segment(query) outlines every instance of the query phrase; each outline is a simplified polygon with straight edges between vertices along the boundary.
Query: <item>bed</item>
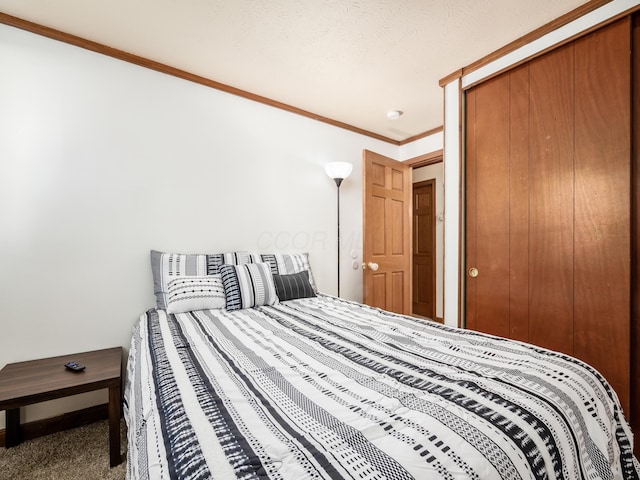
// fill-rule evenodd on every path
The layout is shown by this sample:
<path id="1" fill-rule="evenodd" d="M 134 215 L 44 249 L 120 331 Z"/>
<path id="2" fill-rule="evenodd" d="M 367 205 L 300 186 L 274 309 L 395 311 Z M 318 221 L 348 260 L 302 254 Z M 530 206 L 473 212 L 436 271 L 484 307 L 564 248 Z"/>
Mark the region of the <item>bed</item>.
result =
<path id="1" fill-rule="evenodd" d="M 639 479 L 640 468 L 632 452 L 632 435 L 614 391 L 597 371 L 572 357 L 522 343 L 400 315 L 318 293 L 313 281 L 287 291 L 275 285 L 276 299 L 255 291 L 255 284 L 288 281 L 309 266 L 272 259 L 263 263 L 262 279 L 254 279 L 251 299 L 235 277 L 235 295 L 224 280 L 225 274 L 238 275 L 243 266 L 209 268 L 212 262 L 183 262 L 176 271 L 189 278 L 216 277 L 216 309 L 184 304 L 176 310 L 169 302 L 142 315 L 133 329 L 125 389 L 125 417 L 128 427 L 127 479 L 138 479 L 478 479 Z M 158 279 L 173 266 L 155 266 L 156 294 L 181 275 Z"/>

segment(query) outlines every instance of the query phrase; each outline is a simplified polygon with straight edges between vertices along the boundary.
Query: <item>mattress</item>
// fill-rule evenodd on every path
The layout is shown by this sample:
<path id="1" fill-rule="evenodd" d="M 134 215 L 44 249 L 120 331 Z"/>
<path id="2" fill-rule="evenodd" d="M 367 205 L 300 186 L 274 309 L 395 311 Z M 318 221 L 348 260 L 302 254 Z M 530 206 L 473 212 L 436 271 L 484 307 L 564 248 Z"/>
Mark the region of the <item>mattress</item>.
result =
<path id="1" fill-rule="evenodd" d="M 399 315 L 322 294 L 317 296 L 231 312 L 223 309 L 171 314 L 155 309 L 143 314 L 135 326 L 130 347 L 125 390 L 125 416 L 128 427 L 127 479 L 136 479 L 480 479 L 638 479 L 640 470 L 632 452 L 632 435 L 614 391 L 597 371 L 575 358 L 527 344 Z"/>

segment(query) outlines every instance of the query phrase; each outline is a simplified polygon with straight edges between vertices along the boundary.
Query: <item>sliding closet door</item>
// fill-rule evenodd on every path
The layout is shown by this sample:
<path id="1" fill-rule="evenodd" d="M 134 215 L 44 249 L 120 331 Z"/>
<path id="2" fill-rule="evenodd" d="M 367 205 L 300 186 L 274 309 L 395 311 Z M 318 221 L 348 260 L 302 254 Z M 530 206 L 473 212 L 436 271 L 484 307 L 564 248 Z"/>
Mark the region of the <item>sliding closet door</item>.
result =
<path id="1" fill-rule="evenodd" d="M 527 342 L 529 337 L 530 311 L 529 291 L 530 287 L 529 230 L 530 219 L 529 198 L 530 194 L 529 149 L 529 128 L 530 104 L 528 96 L 521 94 L 530 90 L 530 76 L 528 66 L 523 66 L 510 72 L 510 102 L 509 195 L 509 310 L 510 338 Z"/>
<path id="2" fill-rule="evenodd" d="M 629 399 L 630 367 L 630 241 L 631 125 L 630 22 L 624 20 L 575 42 L 575 95 L 576 99 L 575 122 L 574 305 L 574 354 L 595 366 L 609 381 L 622 399 Z"/>
<path id="3" fill-rule="evenodd" d="M 529 308 L 528 285 L 528 226 L 529 222 L 528 197 L 528 122 L 529 100 L 520 93 L 529 89 L 528 67 L 523 67 L 497 77 L 468 92 L 466 99 L 467 158 L 466 177 L 466 323 L 468 328 L 525 341 L 529 339 L 528 326 Z"/>
<path id="4" fill-rule="evenodd" d="M 530 102 L 529 143 L 530 158 L 529 167 L 529 231 L 530 245 L 528 258 L 530 267 L 529 298 L 530 315 L 529 320 L 529 341 L 556 350 L 573 353 L 573 300 L 574 172 L 574 47 L 569 45 L 530 62 L 530 88 L 528 96 Z"/>
<path id="5" fill-rule="evenodd" d="M 632 207 L 631 238 L 632 242 L 631 283 L 631 389 L 630 397 L 635 400 L 640 398 L 640 247 L 640 173 L 635 166 L 632 170 Z M 640 88 L 636 86 L 638 82 L 634 82 L 632 89 L 632 165 L 636 166 L 640 165 Z M 640 79 L 640 12 L 633 16 L 632 25 L 632 78 Z M 637 438 L 640 431 L 640 401 L 632 401 L 631 424 Z M 640 456 L 640 442 L 636 440 L 635 449 L 636 456 Z"/>
<path id="6" fill-rule="evenodd" d="M 509 298 L 509 216 L 504 214 L 509 210 L 509 177 L 505 174 L 509 169 L 509 76 L 504 75 L 485 83 L 482 89 L 476 89 L 467 95 L 467 130 L 474 131 L 467 143 L 467 157 L 474 159 L 467 162 L 467 204 L 466 227 L 467 277 L 466 292 L 467 300 L 466 319 L 468 327 L 501 336 L 509 336 L 509 304 L 503 300 Z"/>
<path id="7" fill-rule="evenodd" d="M 576 356 L 594 366 L 608 379 L 620 397 L 626 412 L 630 404 L 630 306 L 631 192 L 630 147 L 631 141 L 630 20 L 623 19 L 473 88 L 466 93 L 466 221 L 466 327 L 525 341 Z"/>

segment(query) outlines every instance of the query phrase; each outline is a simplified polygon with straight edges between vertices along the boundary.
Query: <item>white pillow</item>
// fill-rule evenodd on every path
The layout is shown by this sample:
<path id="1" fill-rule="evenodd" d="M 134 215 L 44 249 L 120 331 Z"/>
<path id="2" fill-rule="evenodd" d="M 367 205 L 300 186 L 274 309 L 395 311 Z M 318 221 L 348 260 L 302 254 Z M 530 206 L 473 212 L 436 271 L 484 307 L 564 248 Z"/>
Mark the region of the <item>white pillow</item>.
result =
<path id="1" fill-rule="evenodd" d="M 226 297 L 221 275 L 198 276 L 182 276 L 174 278 L 168 282 L 167 295 L 167 313 L 181 313 L 191 311 L 214 309 L 224 309 L 226 306 Z"/>

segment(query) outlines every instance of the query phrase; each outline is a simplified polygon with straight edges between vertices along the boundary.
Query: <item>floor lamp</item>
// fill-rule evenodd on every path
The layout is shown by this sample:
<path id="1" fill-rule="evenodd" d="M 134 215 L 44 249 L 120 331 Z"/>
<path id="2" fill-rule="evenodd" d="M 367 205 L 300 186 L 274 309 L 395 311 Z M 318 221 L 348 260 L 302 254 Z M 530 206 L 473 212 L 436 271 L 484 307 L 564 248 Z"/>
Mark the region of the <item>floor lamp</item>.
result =
<path id="1" fill-rule="evenodd" d="M 325 171 L 328 176 L 335 181 L 337 188 L 337 285 L 338 297 L 340 297 L 340 188 L 342 181 L 350 175 L 352 170 L 352 164 L 347 162 L 331 162 L 326 164 L 325 165 Z"/>

